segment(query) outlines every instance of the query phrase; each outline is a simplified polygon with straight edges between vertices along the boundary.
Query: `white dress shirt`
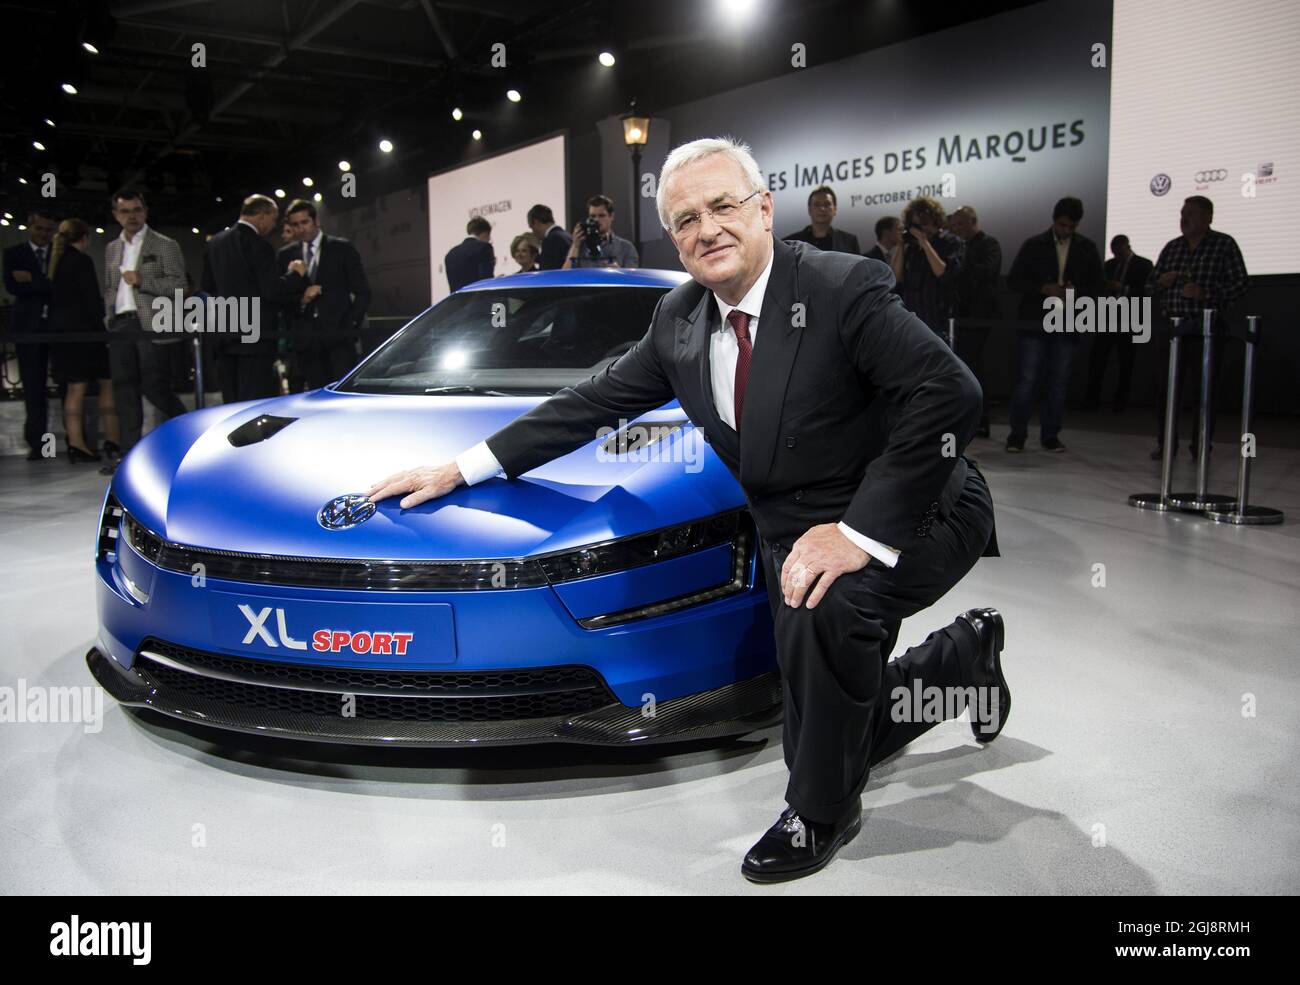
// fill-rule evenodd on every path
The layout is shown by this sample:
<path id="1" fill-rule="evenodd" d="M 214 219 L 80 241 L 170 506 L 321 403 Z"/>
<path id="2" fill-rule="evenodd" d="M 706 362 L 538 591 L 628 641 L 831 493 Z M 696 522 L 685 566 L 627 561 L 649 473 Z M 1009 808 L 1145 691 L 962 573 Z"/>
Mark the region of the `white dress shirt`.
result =
<path id="1" fill-rule="evenodd" d="M 1065 272 L 1072 235 L 1064 240 L 1055 239 L 1056 252 L 1058 263 L 1058 285 L 1064 285 L 1065 281 Z"/>
<path id="2" fill-rule="evenodd" d="M 115 313 L 137 313 L 137 308 L 134 289 L 120 276 L 121 272 L 138 270 L 140 255 L 148 228 L 146 223 L 132 239 L 127 239 L 124 230 L 119 236 L 122 246 L 118 285 L 115 303 Z"/>
<path id="3" fill-rule="evenodd" d="M 735 308 L 750 316 L 749 331 L 752 345 L 756 345 L 758 320 L 774 260 L 774 254 L 752 287 L 736 306 L 729 305 L 714 294 L 721 316 L 720 325 L 715 328 L 710 339 L 711 379 L 715 408 L 720 418 L 730 427 L 735 428 L 734 395 L 735 374 L 738 357 L 738 340 L 726 317 Z M 481 442 L 455 458 L 457 466 L 469 486 L 503 473 L 502 469 L 485 442 Z M 841 522 L 837 525 L 843 535 L 861 549 L 890 567 L 897 565 L 899 552 L 869 538 Z"/>

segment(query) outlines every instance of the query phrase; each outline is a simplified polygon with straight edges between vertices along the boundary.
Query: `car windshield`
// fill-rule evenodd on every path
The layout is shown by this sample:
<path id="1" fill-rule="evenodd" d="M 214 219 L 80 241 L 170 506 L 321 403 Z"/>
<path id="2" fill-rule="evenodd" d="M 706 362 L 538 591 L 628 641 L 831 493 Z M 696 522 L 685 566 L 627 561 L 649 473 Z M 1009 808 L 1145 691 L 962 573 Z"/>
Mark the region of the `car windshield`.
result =
<path id="1" fill-rule="evenodd" d="M 589 378 L 626 351 L 647 332 L 655 305 L 666 289 L 642 287 L 571 286 L 479 290 L 456 293 L 417 318 L 354 371 L 337 389 L 349 392 L 420 394 L 477 393 L 492 395 L 551 393 Z"/>

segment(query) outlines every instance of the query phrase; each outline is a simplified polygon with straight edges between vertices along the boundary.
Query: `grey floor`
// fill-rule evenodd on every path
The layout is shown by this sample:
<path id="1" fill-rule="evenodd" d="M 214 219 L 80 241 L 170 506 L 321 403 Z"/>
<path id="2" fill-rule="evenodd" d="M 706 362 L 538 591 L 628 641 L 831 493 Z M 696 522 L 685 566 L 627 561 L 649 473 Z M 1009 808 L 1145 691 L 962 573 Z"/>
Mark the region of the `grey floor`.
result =
<path id="1" fill-rule="evenodd" d="M 129 716 L 107 698 L 102 732 L 68 724 L 0 724 L 0 891 L 39 893 L 936 893 L 1239 894 L 1300 892 L 1300 543 L 1300 458 L 1292 422 L 1272 426 L 1282 440 L 1260 451 L 1254 499 L 1289 513 L 1281 527 L 1238 528 L 1132 510 L 1126 495 L 1158 485 L 1141 418 L 1124 434 L 1071 428 L 1065 456 L 1041 452 L 1033 436 L 1024 455 L 1007 457 L 999 443 L 978 440 L 971 450 L 993 485 L 1003 558 L 985 560 L 939 605 L 904 624 L 900 652 L 969 606 L 995 604 L 1007 619 L 1006 667 L 1015 695 L 1014 713 L 998 742 L 980 749 L 960 721 L 942 724 L 878 769 L 865 795 L 864 831 L 827 870 L 812 879 L 760 890 L 739 876 L 739 858 L 782 808 L 785 772 L 776 728 L 733 744 L 615 753 L 558 747 L 468 752 L 374 752 L 224 738 Z M 0 687 L 88 684 L 83 656 L 93 636 L 91 548 L 102 481 L 89 467 L 0 459 Z M 1229 487 L 1233 447 L 1222 444 L 1215 456 L 1217 487 Z M 1193 467 L 1183 454 L 1176 485 L 1189 486 Z M 1104 565 L 1105 587 L 1094 586 L 1095 565 Z M 1103 415 L 1080 423 L 1122 424 Z"/>

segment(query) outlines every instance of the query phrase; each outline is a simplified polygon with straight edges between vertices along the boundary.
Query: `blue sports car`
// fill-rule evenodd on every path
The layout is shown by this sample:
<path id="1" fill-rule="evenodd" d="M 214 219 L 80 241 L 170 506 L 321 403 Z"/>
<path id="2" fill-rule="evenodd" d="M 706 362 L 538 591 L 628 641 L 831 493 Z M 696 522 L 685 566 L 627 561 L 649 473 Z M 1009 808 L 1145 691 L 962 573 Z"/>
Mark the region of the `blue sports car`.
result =
<path id="1" fill-rule="evenodd" d="M 396 469 L 450 460 L 554 392 L 598 372 L 642 336 L 659 299 L 686 275 L 661 271 L 577 270 L 517 275 L 474 283 L 418 316 L 337 383 L 310 393 L 208 408 L 177 417 L 154 430 L 124 459 L 105 497 L 96 548 L 99 637 L 86 659 L 93 676 L 121 703 L 224 729 L 329 742 L 426 746 L 571 742 L 615 745 L 742 734 L 780 721 L 781 702 L 767 592 L 756 557 L 756 537 L 740 488 L 675 402 L 614 429 L 517 481 L 490 480 L 405 511 L 396 498 L 372 505 L 360 491 Z"/>

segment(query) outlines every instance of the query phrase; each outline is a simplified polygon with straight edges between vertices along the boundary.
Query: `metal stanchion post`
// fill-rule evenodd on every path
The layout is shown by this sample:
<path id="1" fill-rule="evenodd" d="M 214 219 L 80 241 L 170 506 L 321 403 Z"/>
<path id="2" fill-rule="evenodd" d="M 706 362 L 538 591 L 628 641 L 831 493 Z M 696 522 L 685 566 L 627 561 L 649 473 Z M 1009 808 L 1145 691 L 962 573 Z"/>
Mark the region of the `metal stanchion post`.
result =
<path id="1" fill-rule="evenodd" d="M 1211 395 L 1213 352 L 1212 329 L 1214 310 L 1206 308 L 1203 312 L 1202 347 L 1202 363 L 1199 412 L 1200 425 L 1197 487 L 1195 492 L 1172 493 L 1169 498 L 1169 505 L 1175 509 L 1187 512 L 1203 512 L 1210 509 L 1227 511 L 1235 507 L 1236 502 L 1232 497 L 1208 493 L 1209 461 L 1210 449 L 1209 432 L 1211 424 Z"/>
<path id="2" fill-rule="evenodd" d="M 205 390 L 202 353 L 201 334 L 195 334 L 192 338 L 194 365 L 195 409 L 201 409 L 205 407 Z"/>
<path id="3" fill-rule="evenodd" d="M 1178 372 L 1181 343 L 1179 332 L 1181 318 L 1176 316 L 1171 318 L 1172 329 L 1170 339 L 1169 363 L 1167 371 L 1167 391 L 1163 437 L 1163 449 L 1160 492 L 1156 493 L 1141 493 L 1131 495 L 1128 500 L 1130 505 L 1140 509 L 1166 511 L 1170 509 L 1169 501 L 1174 447 L 1173 437 L 1179 400 L 1179 377 Z"/>
<path id="4" fill-rule="evenodd" d="M 1211 509 L 1206 511 L 1206 515 L 1217 522 L 1229 523 L 1241 525 L 1272 524 L 1281 523 L 1284 517 L 1283 511 L 1271 508 L 1249 505 L 1249 487 L 1252 456 L 1246 454 L 1242 447 L 1239 452 L 1236 508 L 1231 510 Z M 1241 439 L 1243 443 L 1252 433 L 1254 370 L 1254 364 L 1259 337 L 1258 316 L 1247 316 L 1248 332 L 1246 342 L 1243 378 L 1241 422 Z"/>
<path id="5" fill-rule="evenodd" d="M 951 350 L 955 351 L 956 331 L 956 319 L 953 317 L 948 317 L 948 336 L 947 340 Z"/>

